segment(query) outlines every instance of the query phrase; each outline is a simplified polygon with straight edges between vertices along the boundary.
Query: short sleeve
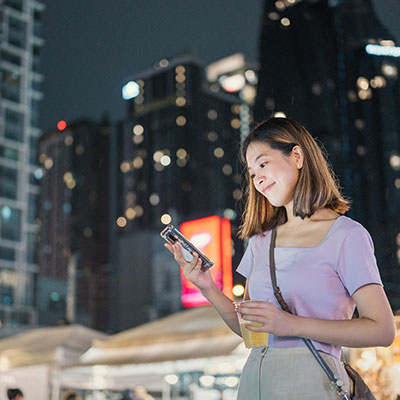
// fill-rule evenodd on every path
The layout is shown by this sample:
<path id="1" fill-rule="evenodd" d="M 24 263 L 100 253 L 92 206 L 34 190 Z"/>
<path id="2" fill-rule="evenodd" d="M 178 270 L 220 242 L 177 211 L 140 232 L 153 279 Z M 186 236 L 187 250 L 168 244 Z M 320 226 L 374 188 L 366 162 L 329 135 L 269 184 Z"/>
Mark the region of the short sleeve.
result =
<path id="1" fill-rule="evenodd" d="M 372 238 L 366 229 L 359 225 L 350 230 L 345 238 L 340 251 L 337 269 L 340 279 L 347 290 L 350 296 L 359 288 L 368 284 L 382 284 L 374 252 L 374 248 Z"/>
<path id="2" fill-rule="evenodd" d="M 254 257 L 252 246 L 253 239 L 252 237 L 249 241 L 247 248 L 236 270 L 236 272 L 240 273 L 243 276 L 247 278 L 250 276 L 253 267 Z"/>

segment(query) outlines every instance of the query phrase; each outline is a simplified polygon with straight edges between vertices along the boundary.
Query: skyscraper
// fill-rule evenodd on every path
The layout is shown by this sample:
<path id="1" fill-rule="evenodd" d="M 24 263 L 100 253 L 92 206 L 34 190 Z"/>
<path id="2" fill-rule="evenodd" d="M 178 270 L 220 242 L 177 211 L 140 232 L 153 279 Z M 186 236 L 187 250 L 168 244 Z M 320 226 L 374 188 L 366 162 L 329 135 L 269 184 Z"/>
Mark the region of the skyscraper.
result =
<path id="1" fill-rule="evenodd" d="M 375 243 L 378 262 L 387 293 L 394 309 L 400 309 L 400 280 L 398 272 L 400 257 L 400 174 L 400 142 L 399 138 L 400 118 L 397 110 L 400 99 L 398 72 L 399 65 L 399 50 L 390 34 L 377 19 L 370 0 L 301 0 L 270 1 L 266 0 L 260 46 L 260 62 L 261 66 L 255 112 L 256 120 L 279 112 L 303 123 L 327 148 L 330 160 L 344 188 L 344 192 L 353 202 L 349 215 L 362 223 L 371 233 Z"/>
<path id="2" fill-rule="evenodd" d="M 9 327 L 28 326 L 35 322 L 34 297 L 34 278 L 38 268 L 34 262 L 35 235 L 38 229 L 35 223 L 35 206 L 38 193 L 36 150 L 36 142 L 41 133 L 38 127 L 38 106 L 42 96 L 40 88 L 43 77 L 40 72 L 40 55 L 43 41 L 40 37 L 40 27 L 44 4 L 37 0 L 5 0 L 0 3 L 0 327 Z"/>
<path id="3" fill-rule="evenodd" d="M 109 161 L 109 127 L 107 123 L 97 123 L 90 121 L 76 121 L 61 131 L 57 130 L 47 133 L 40 138 L 39 149 L 39 159 L 43 172 L 38 213 L 40 224 L 40 235 L 37 262 L 39 266 L 37 281 L 37 303 L 40 325 L 54 325 L 60 320 L 83 324 L 96 329 L 106 330 L 108 325 L 108 279 Z"/>
<path id="4" fill-rule="evenodd" d="M 113 330 L 119 330 L 177 310 L 181 307 L 180 298 L 179 269 L 163 247 L 159 232 L 170 221 L 177 226 L 183 221 L 215 214 L 223 215 L 230 218 L 234 227 L 238 227 L 239 221 L 236 204 L 241 194 L 240 185 L 241 181 L 238 154 L 240 139 L 240 98 L 227 93 L 212 91 L 204 78 L 203 65 L 189 55 L 177 58 L 159 60 L 154 67 L 135 76 L 124 86 L 124 95 L 128 102 L 128 116 L 121 124 L 115 149 L 118 186 L 114 194 L 117 202 L 115 253 L 118 257 L 114 262 L 115 272 L 113 310 L 115 320 Z M 136 313 L 132 313 L 132 301 L 136 306 Z M 241 253 L 239 248 L 236 257 Z"/>

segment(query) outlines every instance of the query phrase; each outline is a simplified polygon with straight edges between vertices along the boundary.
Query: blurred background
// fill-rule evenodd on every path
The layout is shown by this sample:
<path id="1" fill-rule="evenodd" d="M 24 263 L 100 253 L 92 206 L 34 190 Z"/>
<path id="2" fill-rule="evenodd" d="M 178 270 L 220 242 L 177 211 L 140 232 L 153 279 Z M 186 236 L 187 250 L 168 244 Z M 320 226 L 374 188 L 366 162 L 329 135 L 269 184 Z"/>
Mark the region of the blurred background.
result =
<path id="1" fill-rule="evenodd" d="M 239 342 L 224 330 L 200 294 L 181 277 L 179 269 L 163 246 L 159 233 L 171 221 L 217 262 L 212 274 L 220 287 L 230 298 L 241 298 L 244 280 L 234 272 L 247 244 L 235 238 L 241 217 L 242 167 L 237 156 L 240 143 L 255 122 L 274 116 L 285 116 L 301 121 L 326 149 L 346 197 L 353 201 L 348 215 L 361 223 L 371 232 L 384 285 L 395 315 L 400 309 L 400 87 L 399 83 L 400 51 L 399 1 L 324 0 L 184 1 L 84 1 L 1 0 L 0 5 L 0 339 L 0 370 L 12 372 L 0 381 L 0 390 L 27 377 L 22 368 L 40 364 L 44 369 L 28 370 L 33 384 L 43 376 L 51 377 L 38 398 L 59 399 L 70 387 L 85 398 L 136 398 L 125 390 L 147 382 L 155 398 L 234 398 L 240 366 L 225 358 L 220 367 L 206 372 L 204 365 L 167 368 L 162 362 L 235 356 Z M 180 348 L 165 354 L 158 348 L 150 348 L 143 359 L 136 350 L 165 341 L 165 331 L 179 343 L 184 332 L 197 333 L 203 329 L 204 338 L 217 331 L 211 353 L 196 351 L 206 345 L 199 342 L 183 354 Z M 378 353 L 359 353 L 361 369 L 375 379 L 385 365 L 400 365 L 399 347 L 380 358 Z M 79 363 L 92 366 L 62 375 L 55 374 L 52 367 Z M 393 398 L 399 389 L 383 380 L 377 390 L 384 399 Z M 108 363 L 125 365 L 128 371 L 109 373 L 97 367 Z M 153 380 L 137 376 L 139 365 L 151 365 Z M 197 318 L 204 326 L 184 324 Z M 110 359 L 103 353 L 118 348 Z M 33 350 L 39 341 L 44 347 Z"/>

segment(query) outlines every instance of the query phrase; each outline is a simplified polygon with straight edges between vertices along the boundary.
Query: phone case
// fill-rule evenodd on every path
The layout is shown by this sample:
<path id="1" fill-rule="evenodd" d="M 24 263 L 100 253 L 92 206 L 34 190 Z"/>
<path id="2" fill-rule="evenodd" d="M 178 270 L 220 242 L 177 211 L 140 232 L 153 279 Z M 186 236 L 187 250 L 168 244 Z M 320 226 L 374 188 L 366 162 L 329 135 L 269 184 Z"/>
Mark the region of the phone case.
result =
<path id="1" fill-rule="evenodd" d="M 170 223 L 160 234 L 166 241 L 172 245 L 178 243 L 181 245 L 183 257 L 189 262 L 193 260 L 193 254 L 194 252 L 198 254 L 202 261 L 202 265 L 201 270 L 206 271 L 215 264 L 211 261 L 200 251 L 172 225 Z"/>

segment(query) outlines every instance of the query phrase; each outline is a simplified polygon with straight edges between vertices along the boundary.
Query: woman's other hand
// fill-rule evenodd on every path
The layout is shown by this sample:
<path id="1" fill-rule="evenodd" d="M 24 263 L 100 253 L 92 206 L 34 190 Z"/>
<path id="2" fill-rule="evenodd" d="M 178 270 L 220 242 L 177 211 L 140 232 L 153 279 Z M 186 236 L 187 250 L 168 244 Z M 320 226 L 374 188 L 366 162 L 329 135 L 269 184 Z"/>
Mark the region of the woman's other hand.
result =
<path id="1" fill-rule="evenodd" d="M 292 315 L 276 307 L 274 304 L 263 301 L 247 301 L 239 305 L 238 310 L 241 314 L 243 319 L 250 322 L 258 322 L 262 324 L 262 326 L 245 325 L 248 329 L 257 332 L 267 332 L 279 336 L 293 336 L 294 331 L 293 327 L 295 316 Z"/>

